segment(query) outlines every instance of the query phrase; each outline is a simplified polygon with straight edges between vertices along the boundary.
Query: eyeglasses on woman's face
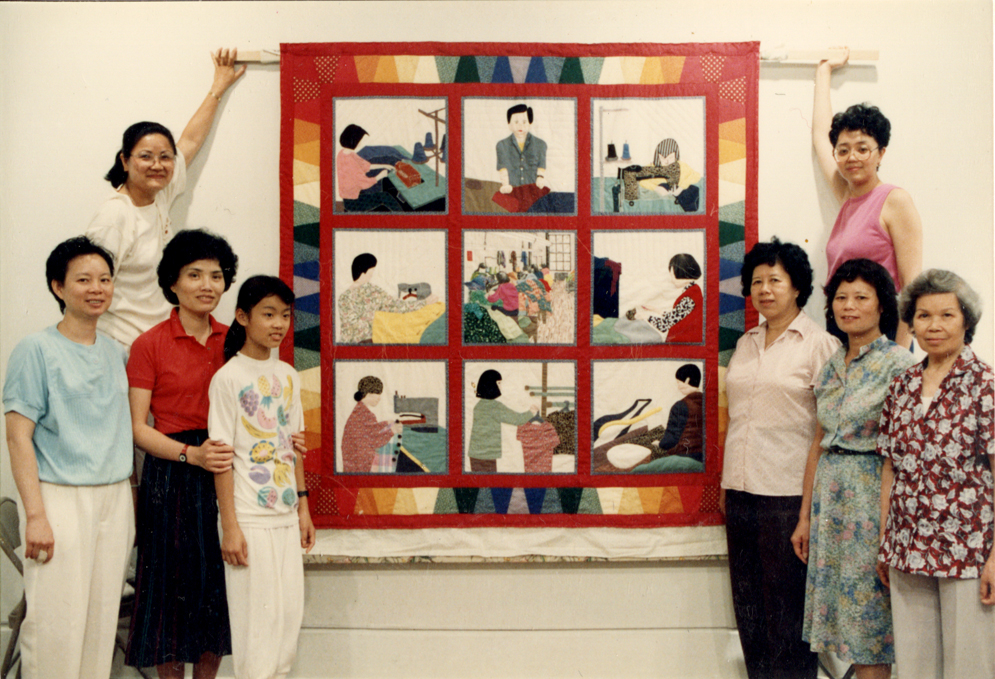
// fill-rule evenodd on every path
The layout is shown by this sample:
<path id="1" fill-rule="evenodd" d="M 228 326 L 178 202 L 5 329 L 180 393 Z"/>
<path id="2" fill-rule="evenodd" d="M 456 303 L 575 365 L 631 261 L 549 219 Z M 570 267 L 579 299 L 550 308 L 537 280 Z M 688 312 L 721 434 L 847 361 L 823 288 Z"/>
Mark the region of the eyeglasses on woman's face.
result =
<path id="1" fill-rule="evenodd" d="M 874 151 L 881 147 L 872 147 L 862 144 L 852 148 L 848 146 L 838 146 L 833 149 L 833 156 L 838 162 L 842 162 L 851 158 L 862 161 L 868 159 Z"/>

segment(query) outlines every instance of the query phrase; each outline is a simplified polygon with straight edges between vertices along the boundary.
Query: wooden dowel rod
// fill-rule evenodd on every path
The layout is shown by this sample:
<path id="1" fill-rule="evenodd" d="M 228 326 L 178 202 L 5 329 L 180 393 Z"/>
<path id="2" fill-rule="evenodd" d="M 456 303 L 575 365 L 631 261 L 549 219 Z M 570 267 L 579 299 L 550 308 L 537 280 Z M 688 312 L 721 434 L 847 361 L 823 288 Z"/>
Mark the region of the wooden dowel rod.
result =
<path id="1" fill-rule="evenodd" d="M 817 63 L 823 60 L 844 56 L 845 50 L 841 49 L 809 50 L 798 50 L 774 49 L 774 50 L 761 50 L 761 60 L 768 62 L 790 62 Z M 849 62 L 860 61 L 879 61 L 879 50 L 858 50 L 850 49 Z"/>
<path id="2" fill-rule="evenodd" d="M 280 59 L 280 55 L 279 50 L 237 50 L 237 62 L 260 63 L 279 63 Z"/>

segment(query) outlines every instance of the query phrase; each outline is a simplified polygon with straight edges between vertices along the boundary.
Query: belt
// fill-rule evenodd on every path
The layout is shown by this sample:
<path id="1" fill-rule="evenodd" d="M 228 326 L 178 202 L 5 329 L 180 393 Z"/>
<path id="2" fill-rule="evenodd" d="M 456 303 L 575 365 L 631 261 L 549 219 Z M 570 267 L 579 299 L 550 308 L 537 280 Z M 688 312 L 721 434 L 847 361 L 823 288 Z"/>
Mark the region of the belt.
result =
<path id="1" fill-rule="evenodd" d="M 837 446 L 832 446 L 826 451 L 832 454 L 845 455 L 876 455 L 878 454 L 876 449 L 866 451 L 862 451 L 844 448 Z"/>

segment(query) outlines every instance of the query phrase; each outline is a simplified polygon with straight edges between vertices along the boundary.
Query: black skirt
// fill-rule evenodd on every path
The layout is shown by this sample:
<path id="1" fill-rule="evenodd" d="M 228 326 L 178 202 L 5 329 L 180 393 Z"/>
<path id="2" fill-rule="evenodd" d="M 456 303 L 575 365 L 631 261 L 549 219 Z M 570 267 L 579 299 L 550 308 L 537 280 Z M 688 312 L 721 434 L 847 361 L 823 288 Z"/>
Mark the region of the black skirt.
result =
<path id="1" fill-rule="evenodd" d="M 166 460 L 146 455 L 138 498 L 137 527 L 138 560 L 135 586 L 136 592 L 125 663 L 130 666 L 146 667 L 175 662 L 196 663 L 205 651 L 219 656 L 232 654 L 223 564 L 217 524 L 218 512 L 213 474 L 192 464 Z M 207 438 L 207 430 L 192 430 L 169 435 L 173 439 L 192 446 L 199 445 Z"/>

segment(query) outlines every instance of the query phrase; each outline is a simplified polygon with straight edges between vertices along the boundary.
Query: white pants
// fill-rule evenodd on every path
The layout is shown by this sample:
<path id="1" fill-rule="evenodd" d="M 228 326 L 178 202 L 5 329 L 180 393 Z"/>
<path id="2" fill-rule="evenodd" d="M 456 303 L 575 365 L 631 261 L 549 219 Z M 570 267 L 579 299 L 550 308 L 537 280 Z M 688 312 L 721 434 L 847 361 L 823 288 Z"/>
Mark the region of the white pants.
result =
<path id="1" fill-rule="evenodd" d="M 108 677 L 110 673 L 124 580 L 130 551 L 135 535 L 133 503 L 129 481 L 125 480 L 114 484 L 97 486 L 68 486 L 40 483 L 46 515 L 54 533 L 54 551 L 52 559 L 44 565 L 28 558 L 23 565 L 27 611 L 21 629 L 22 674 L 28 679 Z"/>
<path id="2" fill-rule="evenodd" d="M 897 668 L 900 679 L 949 679 L 995 677 L 995 608 L 980 603 L 979 579 L 960 580 L 907 574 L 893 568 L 889 570 Z"/>
<path id="3" fill-rule="evenodd" d="M 286 677 L 294 662 L 304 610 L 304 581 L 300 529 L 294 526 L 272 528 L 241 527 L 247 544 L 248 566 L 224 565 L 231 632 L 233 664 L 236 679 L 273 679 Z"/>

